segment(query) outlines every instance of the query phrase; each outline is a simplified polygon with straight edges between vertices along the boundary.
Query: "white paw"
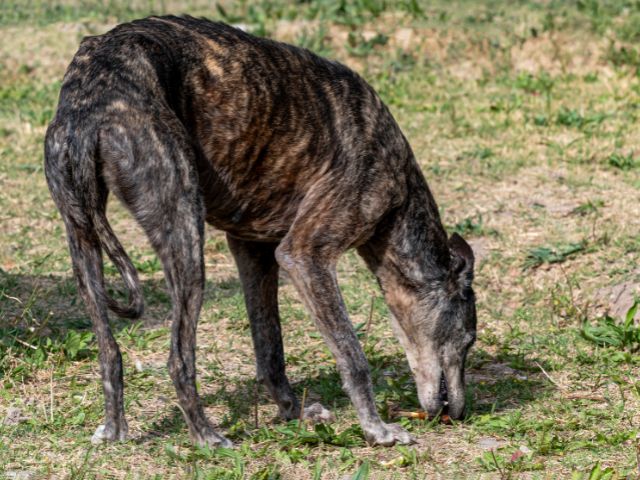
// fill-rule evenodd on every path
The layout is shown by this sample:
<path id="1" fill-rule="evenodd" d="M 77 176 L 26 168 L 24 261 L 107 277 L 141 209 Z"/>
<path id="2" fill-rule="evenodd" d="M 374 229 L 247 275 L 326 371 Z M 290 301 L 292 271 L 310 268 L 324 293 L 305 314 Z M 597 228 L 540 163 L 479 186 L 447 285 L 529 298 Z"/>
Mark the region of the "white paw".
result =
<path id="1" fill-rule="evenodd" d="M 367 441 L 370 445 L 392 446 L 395 444 L 409 444 L 416 443 L 415 438 L 410 435 L 404 428 L 397 424 L 387 424 L 381 422 L 379 425 L 366 429 L 364 433 Z"/>
<path id="2" fill-rule="evenodd" d="M 220 439 L 219 444 L 218 442 L 217 447 L 222 448 L 234 448 L 234 445 L 232 441 L 221 435 L 219 435 Z"/>
<path id="3" fill-rule="evenodd" d="M 99 425 L 91 438 L 91 443 L 95 445 L 110 441 L 125 441 L 127 438 L 127 434 L 126 427 L 117 434 L 113 431 L 108 431 L 105 425 Z"/>
<path id="4" fill-rule="evenodd" d="M 99 425 L 91 438 L 91 443 L 95 445 L 97 445 L 107 441 L 107 438 L 105 434 L 105 425 Z"/>
<path id="5" fill-rule="evenodd" d="M 214 432 L 208 432 L 208 433 L 196 439 L 195 443 L 203 447 L 207 446 L 211 448 L 233 448 L 234 446 L 232 442 L 228 439 L 222 435 Z"/>
<path id="6" fill-rule="evenodd" d="M 304 408 L 303 418 L 307 421 L 314 424 L 319 423 L 331 423 L 335 421 L 335 415 L 330 411 L 325 408 L 319 403 L 316 402 L 309 406 Z"/>

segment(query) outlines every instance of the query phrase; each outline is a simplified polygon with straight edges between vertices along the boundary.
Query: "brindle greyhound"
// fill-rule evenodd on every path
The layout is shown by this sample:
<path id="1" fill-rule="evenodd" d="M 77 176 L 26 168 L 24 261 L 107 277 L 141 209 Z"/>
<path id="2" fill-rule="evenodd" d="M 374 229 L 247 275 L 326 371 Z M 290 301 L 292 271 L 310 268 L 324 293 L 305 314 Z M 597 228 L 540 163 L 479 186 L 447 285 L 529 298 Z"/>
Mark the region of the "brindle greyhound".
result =
<path id="1" fill-rule="evenodd" d="M 84 39 L 64 78 L 57 111 L 45 137 L 45 171 L 50 191 L 65 223 L 74 272 L 96 333 L 107 416 L 93 438 L 119 441 L 126 437 L 121 354 L 108 324 L 107 307 L 122 317 L 139 318 L 144 308 L 137 272 L 114 234 L 105 215 L 108 192 L 113 192 L 142 226 L 162 262 L 173 305 L 171 345 L 168 367 L 193 440 L 198 444 L 231 445 L 206 419 L 196 388 L 195 339 L 204 286 L 203 239 L 204 221 L 225 231 L 242 282 L 255 350 L 258 379 L 265 383 L 285 419 L 298 418 L 301 407 L 286 377 L 277 300 L 278 268 L 286 270 L 335 358 L 344 386 L 355 407 L 368 443 L 384 445 L 414 441 L 399 425 L 383 423 L 376 410 L 368 364 L 349 319 L 336 279 L 336 261 L 347 250 L 355 247 L 376 276 L 392 314 L 392 326 L 407 355 L 423 409 L 434 415 L 443 408 L 441 377 L 446 381 L 449 416 L 459 419 L 464 411 L 464 363 L 476 329 L 472 251 L 460 236 L 447 237 L 437 207 L 409 145 L 386 106 L 369 84 L 348 68 L 303 49 L 253 36 L 224 24 L 188 17 L 153 17 L 124 24 L 103 35 Z M 102 249 L 118 268 L 129 293 L 129 304 L 121 305 L 106 293 L 103 277 Z"/>

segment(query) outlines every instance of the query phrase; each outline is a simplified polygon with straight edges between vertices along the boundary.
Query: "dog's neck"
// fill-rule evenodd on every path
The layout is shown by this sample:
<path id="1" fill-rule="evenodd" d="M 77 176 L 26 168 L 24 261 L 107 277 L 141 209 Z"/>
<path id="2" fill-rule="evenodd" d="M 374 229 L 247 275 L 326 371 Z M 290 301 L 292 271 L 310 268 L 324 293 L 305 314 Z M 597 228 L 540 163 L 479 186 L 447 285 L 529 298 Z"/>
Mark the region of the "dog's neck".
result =
<path id="1" fill-rule="evenodd" d="M 407 287 L 418 286 L 425 294 L 442 289 L 449 274 L 451 263 L 451 256 L 448 246 L 447 235 L 441 221 L 436 203 L 415 160 L 411 159 L 413 166 L 407 176 L 407 192 L 404 203 L 391 213 L 374 240 L 359 250 L 369 267 L 376 276 L 385 292 L 396 288 L 400 283 Z"/>

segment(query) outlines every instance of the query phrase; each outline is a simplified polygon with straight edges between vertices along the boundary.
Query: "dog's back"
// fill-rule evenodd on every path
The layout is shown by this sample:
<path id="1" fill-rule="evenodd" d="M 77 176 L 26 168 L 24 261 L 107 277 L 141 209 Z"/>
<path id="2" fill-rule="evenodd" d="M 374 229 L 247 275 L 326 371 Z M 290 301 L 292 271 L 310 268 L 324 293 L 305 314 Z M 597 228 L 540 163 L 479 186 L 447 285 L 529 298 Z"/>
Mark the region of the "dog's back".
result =
<path id="1" fill-rule="evenodd" d="M 81 129 L 94 128 L 106 121 L 123 129 L 144 128 L 147 113 L 154 110 L 175 115 L 187 131 L 194 150 L 209 223 L 236 234 L 262 240 L 278 240 L 285 235 L 295 215 L 299 203 L 313 184 L 330 175 L 338 179 L 355 178 L 374 190 L 373 197 L 384 191 L 400 199 L 403 179 L 392 185 L 388 180 L 402 174 L 412 159 L 410 149 L 393 118 L 372 88 L 356 74 L 341 64 L 321 58 L 306 50 L 249 35 L 228 25 L 186 17 L 153 17 L 118 26 L 103 36 L 86 38 L 70 67 L 63 85 L 58 113 L 59 118 L 77 118 Z M 357 195 L 358 185 L 351 188 Z"/>

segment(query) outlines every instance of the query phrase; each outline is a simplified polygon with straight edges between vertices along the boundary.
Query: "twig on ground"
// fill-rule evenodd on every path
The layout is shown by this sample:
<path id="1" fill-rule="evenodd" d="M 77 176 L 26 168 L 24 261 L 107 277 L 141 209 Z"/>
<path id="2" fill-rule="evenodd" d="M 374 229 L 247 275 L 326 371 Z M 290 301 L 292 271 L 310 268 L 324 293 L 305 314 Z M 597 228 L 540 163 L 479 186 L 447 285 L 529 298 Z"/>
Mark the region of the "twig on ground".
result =
<path id="1" fill-rule="evenodd" d="M 299 421 L 302 422 L 304 418 L 304 411 L 307 394 L 307 388 L 305 387 L 303 391 L 300 410 Z"/>
<path id="2" fill-rule="evenodd" d="M 365 329 L 365 335 L 363 343 L 363 350 L 366 350 L 367 345 L 372 322 L 374 307 L 375 296 L 372 292 L 371 298 L 369 314 L 367 322 Z"/>
<path id="3" fill-rule="evenodd" d="M 636 436 L 636 458 L 637 462 L 638 478 L 640 478 L 640 434 L 639 434 L 637 435 Z"/>
<path id="4" fill-rule="evenodd" d="M 565 387 L 561 385 L 549 375 L 541 365 L 539 362 L 535 361 L 535 364 L 541 371 L 549 381 L 557 387 L 560 391 L 564 393 L 567 389 Z"/>
<path id="5" fill-rule="evenodd" d="M 577 392 L 569 393 L 564 395 L 565 398 L 572 400 L 591 400 L 601 402 L 605 401 L 604 397 L 600 395 L 585 393 Z"/>
<path id="6" fill-rule="evenodd" d="M 254 387 L 253 391 L 254 397 L 254 420 L 255 428 L 258 429 L 259 427 L 259 423 L 258 402 L 258 383 L 257 378 L 254 382 Z"/>
<path id="7" fill-rule="evenodd" d="M 18 336 L 12 335 L 13 339 L 24 346 L 25 346 L 34 350 L 37 350 L 37 347 L 24 341 L 17 337 Z"/>
<path id="8" fill-rule="evenodd" d="M 591 400 L 600 402 L 605 401 L 604 397 L 593 393 L 573 392 L 569 392 L 567 388 L 561 384 L 551 377 L 541 365 L 535 360 L 536 367 L 537 366 L 549 381 L 557 387 L 563 397 L 570 400 L 578 400 L 582 399 L 587 400 Z"/>
<path id="9" fill-rule="evenodd" d="M 501 480 L 505 480 L 507 478 L 504 471 L 500 466 L 495 455 L 494 450 L 495 449 L 491 449 L 490 452 L 493 459 L 495 465 L 499 472 Z"/>
<path id="10" fill-rule="evenodd" d="M 300 410 L 298 425 L 298 428 L 296 432 L 296 439 L 304 422 L 304 411 L 307 394 L 307 388 L 305 387 L 303 391 L 303 393 Z"/>
<path id="11" fill-rule="evenodd" d="M 417 419 L 424 420 L 428 417 L 427 416 L 426 412 L 422 412 L 420 411 L 416 412 L 406 411 L 397 411 L 394 416 L 397 418 L 401 417 L 408 418 L 413 418 Z"/>
<path id="12" fill-rule="evenodd" d="M 50 411 L 51 423 L 53 423 L 54 419 L 54 403 L 53 382 L 53 367 L 50 372 Z"/>

